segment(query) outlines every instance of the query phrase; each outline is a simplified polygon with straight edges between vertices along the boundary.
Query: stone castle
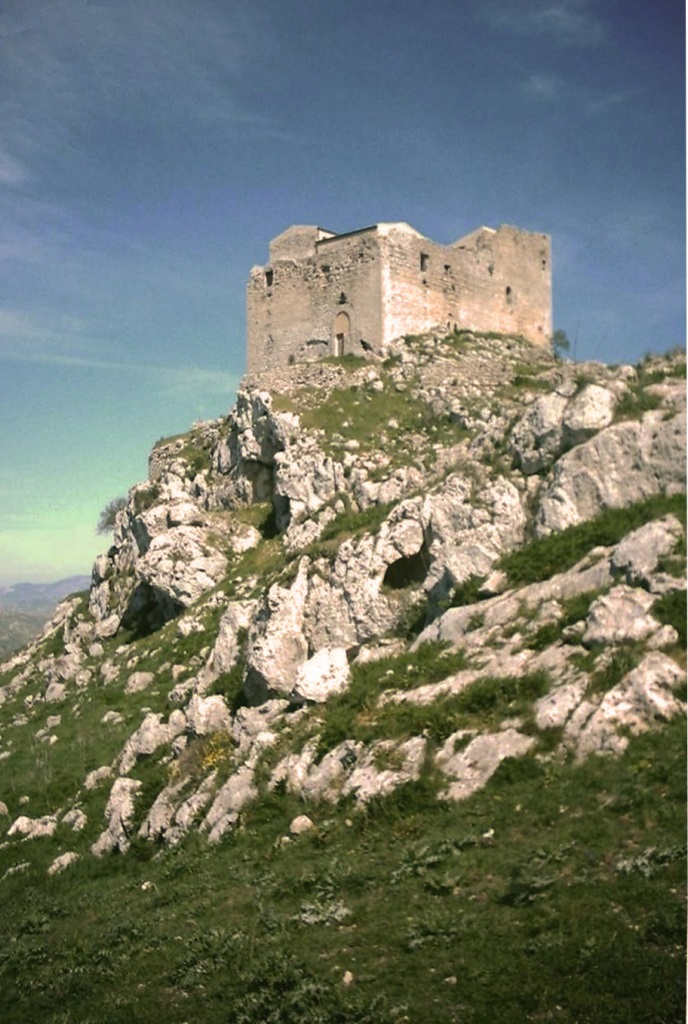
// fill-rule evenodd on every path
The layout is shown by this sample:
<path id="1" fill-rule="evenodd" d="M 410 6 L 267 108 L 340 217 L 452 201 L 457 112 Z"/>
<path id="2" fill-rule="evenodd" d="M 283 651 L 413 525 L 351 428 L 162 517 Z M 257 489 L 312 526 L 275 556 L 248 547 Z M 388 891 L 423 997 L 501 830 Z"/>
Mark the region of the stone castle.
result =
<path id="1" fill-rule="evenodd" d="M 522 336 L 538 346 L 549 347 L 552 328 L 550 237 L 505 225 L 497 229 L 481 227 L 448 246 L 432 242 L 406 223 L 383 223 L 338 235 L 315 226 L 292 226 L 271 241 L 267 266 L 252 268 L 247 290 L 247 370 L 252 373 L 312 360 L 325 355 L 384 353 L 387 343 L 407 333 L 420 333 L 429 329 L 491 331 Z"/>

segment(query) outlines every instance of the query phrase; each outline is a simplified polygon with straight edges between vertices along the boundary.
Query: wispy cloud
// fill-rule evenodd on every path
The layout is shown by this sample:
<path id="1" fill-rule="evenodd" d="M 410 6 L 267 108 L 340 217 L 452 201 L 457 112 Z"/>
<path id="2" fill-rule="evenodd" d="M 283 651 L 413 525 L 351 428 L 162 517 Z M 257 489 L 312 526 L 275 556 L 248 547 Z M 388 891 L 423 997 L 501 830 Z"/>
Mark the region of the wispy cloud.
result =
<path id="1" fill-rule="evenodd" d="M 538 35 L 559 43 L 570 45 L 591 45 L 600 43 L 606 36 L 605 23 L 599 13 L 601 6 L 597 0 L 479 0 L 478 17 L 493 28 L 522 35 Z"/>
<path id="2" fill-rule="evenodd" d="M 531 74 L 526 80 L 523 86 L 524 92 L 529 95 L 547 101 L 553 101 L 559 99 L 562 94 L 564 86 L 563 80 L 559 76 L 544 74 Z"/>
<path id="3" fill-rule="evenodd" d="M 0 149 L 0 185 L 16 186 L 21 185 L 28 181 L 30 176 L 25 166 L 4 150 Z"/>
<path id="4" fill-rule="evenodd" d="M 56 0 L 52 3 L 25 1 L 9 4 L 0 11 L 0 49 L 1 83 L 0 115 L 9 155 L 5 164 L 0 153 L 0 180 L 14 184 L 23 174 L 23 161 L 37 159 L 53 146 L 71 148 L 74 137 L 94 117 L 117 116 L 149 124 L 166 125 L 206 119 L 243 125 L 256 119 L 238 97 L 242 70 L 259 52 L 263 17 L 254 4 L 241 0 L 234 1 L 230 18 L 222 6 L 196 0 L 169 0 L 151 5 L 135 0 L 119 0 L 115 3 L 96 3 L 91 0 Z"/>

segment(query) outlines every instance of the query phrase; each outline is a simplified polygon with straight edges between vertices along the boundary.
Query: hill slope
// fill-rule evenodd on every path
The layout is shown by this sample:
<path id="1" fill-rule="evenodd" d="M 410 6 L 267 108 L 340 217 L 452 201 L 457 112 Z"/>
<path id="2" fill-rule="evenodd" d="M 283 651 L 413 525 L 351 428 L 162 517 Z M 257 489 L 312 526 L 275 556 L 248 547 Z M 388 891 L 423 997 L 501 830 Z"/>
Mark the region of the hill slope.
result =
<path id="1" fill-rule="evenodd" d="M 0 1004 L 11 1021 L 266 1021 L 674 1021 L 682 1004 L 685 655 L 685 365 L 679 356 L 650 359 L 637 368 L 561 363 L 517 339 L 460 334 L 402 339 L 382 364 L 342 359 L 245 379 L 230 416 L 155 446 L 147 482 L 132 488 L 109 551 L 96 561 L 92 590 L 65 603 L 41 637 L 0 668 L 0 751 L 5 822 L 0 858 L 0 897 L 6 909 L 11 941 L 0 958 Z"/>

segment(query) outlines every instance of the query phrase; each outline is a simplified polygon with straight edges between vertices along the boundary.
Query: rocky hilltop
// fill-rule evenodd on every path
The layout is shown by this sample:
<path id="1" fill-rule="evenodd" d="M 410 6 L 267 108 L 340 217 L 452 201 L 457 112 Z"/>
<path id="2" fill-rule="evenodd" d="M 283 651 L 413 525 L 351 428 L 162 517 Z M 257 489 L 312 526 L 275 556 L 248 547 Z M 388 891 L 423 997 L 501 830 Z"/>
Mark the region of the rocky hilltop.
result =
<path id="1" fill-rule="evenodd" d="M 158 443 L 150 455 L 148 480 L 133 487 L 117 519 L 112 546 L 95 563 L 90 591 L 67 599 L 39 638 L 0 667 L 0 783 L 5 881 L 22 871 L 75 872 L 73 864 L 131 850 L 176 848 L 191 831 L 213 847 L 243 828 L 250 810 L 285 793 L 296 799 L 303 811 L 290 822 L 292 843 L 338 805 L 362 812 L 409 785 L 420 785 L 439 806 L 460 806 L 509 765 L 559 765 L 622 755 L 640 734 L 656 731 L 685 712 L 685 364 L 682 353 L 649 358 L 637 367 L 563 362 L 519 339 L 464 333 L 401 338 L 384 360 L 338 359 L 244 378 L 229 416 Z M 29 852 L 43 842 L 51 854 L 35 863 Z"/>

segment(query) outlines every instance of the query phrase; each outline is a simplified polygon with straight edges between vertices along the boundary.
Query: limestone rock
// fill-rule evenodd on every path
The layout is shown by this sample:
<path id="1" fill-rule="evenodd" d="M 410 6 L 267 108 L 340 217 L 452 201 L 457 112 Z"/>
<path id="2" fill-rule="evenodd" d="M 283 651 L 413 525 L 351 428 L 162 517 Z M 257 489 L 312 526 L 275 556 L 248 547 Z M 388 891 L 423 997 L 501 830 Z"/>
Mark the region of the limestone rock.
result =
<path id="1" fill-rule="evenodd" d="M 220 694 L 204 697 L 194 694 L 186 709 L 186 723 L 188 731 L 197 736 L 205 736 L 219 732 L 229 732 L 232 724 L 231 716 L 224 698 Z"/>
<path id="2" fill-rule="evenodd" d="M 113 769 L 109 766 L 103 766 L 89 772 L 84 781 L 84 788 L 89 791 L 95 789 L 103 782 L 113 777 Z"/>
<path id="3" fill-rule="evenodd" d="M 460 731 L 451 735 L 445 742 L 435 759 L 439 769 L 453 780 L 443 794 L 447 799 L 458 800 L 465 799 L 478 789 L 482 788 L 506 758 L 521 756 L 528 752 L 536 742 L 534 738 L 520 733 L 515 728 L 508 728 L 498 733 L 488 733 L 472 738 L 467 747 L 456 752 L 456 744 L 464 738 L 464 733 Z"/>
<path id="4" fill-rule="evenodd" d="M 291 821 L 289 829 L 290 834 L 294 836 L 298 836 L 315 830 L 315 826 L 312 820 L 306 815 L 299 815 Z"/>
<path id="5" fill-rule="evenodd" d="M 173 739 L 185 730 L 187 724 L 185 715 L 181 710 L 177 709 L 171 712 L 168 722 L 163 722 L 163 714 L 150 712 L 146 714 L 140 727 L 129 737 L 119 757 L 119 768 L 120 774 L 125 775 L 136 763 L 138 759 L 152 755 L 159 746 L 170 743 Z"/>
<path id="6" fill-rule="evenodd" d="M 246 804 L 255 799 L 258 794 L 254 780 L 254 770 L 245 765 L 239 768 L 222 787 L 215 798 L 201 826 L 203 830 L 208 832 L 208 841 L 212 843 L 218 843 L 224 834 L 235 825 L 238 820 L 240 812 Z"/>
<path id="7" fill-rule="evenodd" d="M 165 595 L 172 601 L 183 607 L 187 607 L 205 592 L 215 586 L 224 575 L 227 567 L 227 560 L 219 551 L 210 545 L 207 531 L 195 526 L 180 526 L 153 539 L 146 553 L 137 563 L 137 577 L 153 589 Z"/>
<path id="8" fill-rule="evenodd" d="M 55 858 L 51 863 L 47 870 L 48 875 L 52 876 L 63 871 L 78 861 L 80 857 L 78 853 L 71 851 L 72 852 L 67 852 Z"/>
<path id="9" fill-rule="evenodd" d="M 546 394 L 535 400 L 529 409 L 514 427 L 511 437 L 512 450 L 522 471 L 527 475 L 537 473 L 551 465 L 560 453 L 562 446 L 562 436 L 564 412 L 567 405 L 567 398 L 557 394 Z"/>
<path id="10" fill-rule="evenodd" d="M 53 815 L 48 815 L 35 819 L 22 815 L 12 824 L 7 833 L 9 837 L 17 835 L 27 839 L 32 839 L 53 836 L 57 827 L 57 818 Z"/>
<path id="11" fill-rule="evenodd" d="M 141 671 L 132 673 L 125 685 L 125 693 L 129 694 L 139 692 L 145 689 L 154 681 L 155 677 L 154 673 Z"/>
<path id="12" fill-rule="evenodd" d="M 613 574 L 621 576 L 630 584 L 649 585 L 651 574 L 655 572 L 659 560 L 673 551 L 684 532 L 681 523 L 673 516 L 667 516 L 661 519 L 648 523 L 627 535 L 615 548 L 611 558 L 611 569 Z"/>
<path id="13" fill-rule="evenodd" d="M 387 795 L 399 786 L 419 778 L 425 759 L 426 741 L 424 737 L 414 737 L 401 743 L 385 740 L 375 741 L 360 758 L 341 788 L 341 796 L 353 795 L 358 803 L 364 805 L 374 798 Z M 381 767 L 386 761 L 390 767 Z"/>
<path id="14" fill-rule="evenodd" d="M 616 644 L 631 641 L 645 640 L 659 628 L 659 624 L 649 613 L 655 598 L 642 589 L 619 585 L 608 594 L 596 599 L 590 607 L 585 631 L 581 640 L 586 647 L 598 644 Z"/>
<path id="15" fill-rule="evenodd" d="M 563 441 L 566 447 L 572 447 L 586 440 L 612 423 L 617 399 L 613 392 L 596 384 L 588 384 L 568 402 L 563 419 Z"/>
<path id="16" fill-rule="evenodd" d="M 123 777 L 115 780 L 105 809 L 105 816 L 108 822 L 107 827 L 91 847 L 91 852 L 96 856 L 102 856 L 113 851 L 126 852 L 131 844 L 133 822 L 135 807 L 135 797 L 143 784 L 138 780 Z"/>
<path id="17" fill-rule="evenodd" d="M 251 703 L 260 703 L 270 695 L 288 695 L 293 690 L 298 670 L 308 658 L 308 644 L 303 633 L 304 606 L 308 587 L 307 569 L 308 559 L 301 559 L 297 576 L 291 587 L 283 587 L 275 584 L 270 589 L 264 606 L 252 622 L 248 637 L 246 691 Z"/>
<path id="18" fill-rule="evenodd" d="M 217 637 L 208 661 L 208 668 L 211 674 L 216 677 L 232 670 L 241 652 L 241 637 L 246 634 L 249 626 L 259 606 L 259 600 L 254 600 L 234 601 L 229 604 L 220 621 Z"/>
<path id="19" fill-rule="evenodd" d="M 685 457 L 686 445 L 685 418 L 678 416 L 665 420 L 661 414 L 653 411 L 646 414 L 640 422 L 622 422 L 609 427 L 561 457 L 554 468 L 551 481 L 544 490 L 536 513 L 535 530 L 541 536 L 593 518 L 606 508 L 622 508 L 660 493 L 678 493 L 685 490 Z"/>
<path id="20" fill-rule="evenodd" d="M 293 693 L 300 698 L 318 703 L 324 702 L 331 696 L 341 692 L 349 685 L 350 673 L 345 649 L 341 647 L 325 647 L 316 653 L 298 669 Z"/>
<path id="21" fill-rule="evenodd" d="M 671 692 L 685 683 L 685 672 L 670 658 L 660 652 L 652 652 L 616 686 L 606 693 L 598 706 L 583 702 L 566 726 L 565 737 L 569 745 L 575 748 L 578 758 L 582 759 L 592 754 L 621 754 L 628 745 L 628 734 L 637 735 L 679 714 L 685 714 L 685 705 Z"/>

